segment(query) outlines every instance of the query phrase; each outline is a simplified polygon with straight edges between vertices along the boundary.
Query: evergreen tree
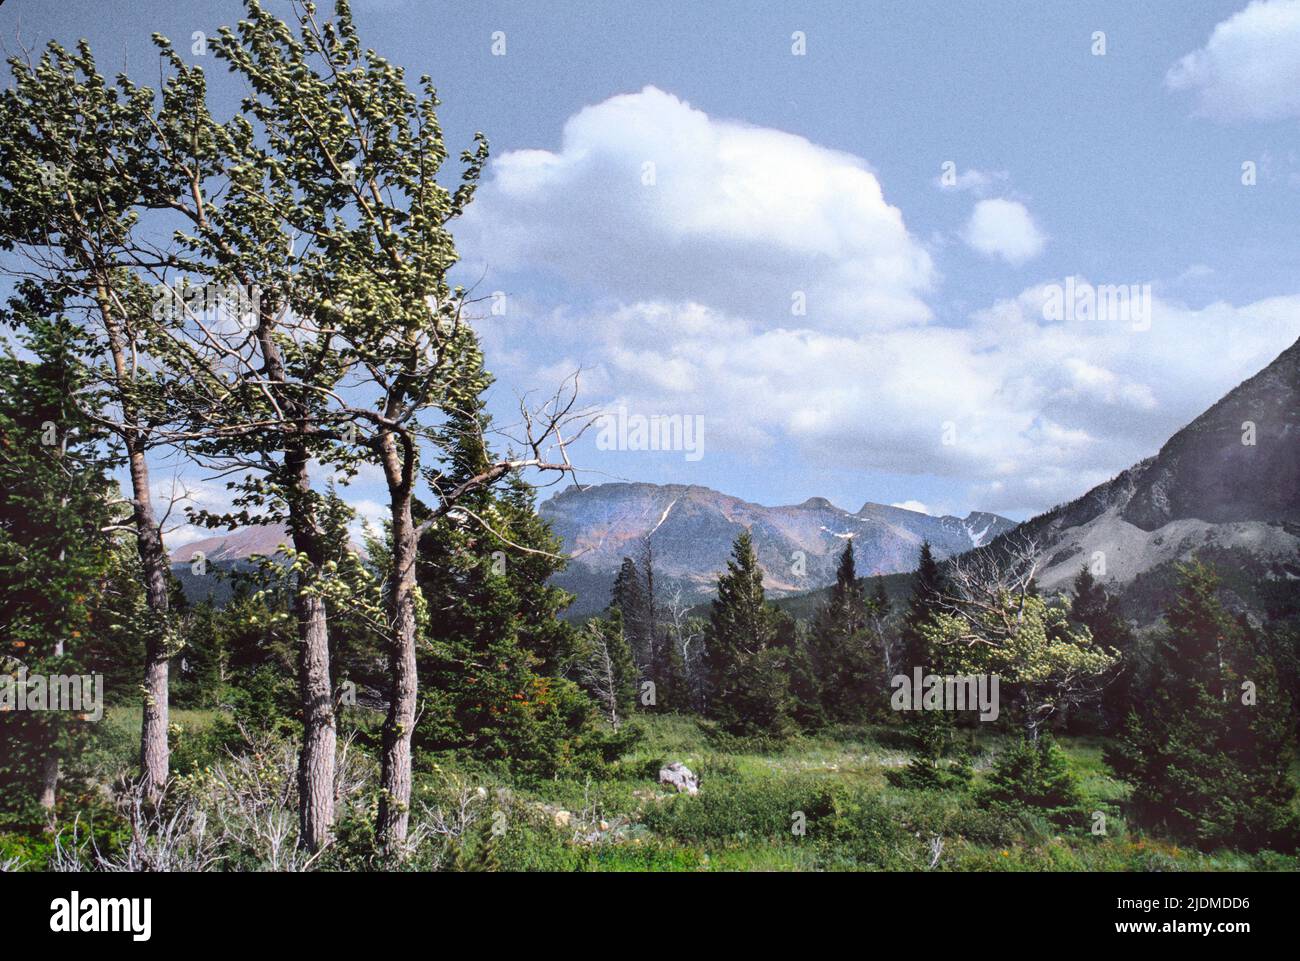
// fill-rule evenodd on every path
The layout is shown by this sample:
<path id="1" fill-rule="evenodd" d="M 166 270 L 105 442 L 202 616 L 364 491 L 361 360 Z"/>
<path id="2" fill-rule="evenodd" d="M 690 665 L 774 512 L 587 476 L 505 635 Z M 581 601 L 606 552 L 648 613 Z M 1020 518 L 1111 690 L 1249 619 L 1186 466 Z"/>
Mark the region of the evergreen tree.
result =
<path id="1" fill-rule="evenodd" d="M 1107 761 L 1133 788 L 1131 804 L 1137 820 L 1205 848 L 1220 846 L 1290 849 L 1297 845 L 1296 820 L 1290 806 L 1295 790 L 1288 777 L 1291 751 L 1286 699 L 1265 646 L 1226 613 L 1217 595 L 1218 579 L 1212 570 L 1198 561 L 1180 567 L 1181 585 L 1166 618 L 1168 626 L 1155 641 L 1152 690 L 1134 706 L 1117 741 L 1104 752 Z"/>
<path id="2" fill-rule="evenodd" d="M 902 662 L 896 672 L 911 679 L 915 668 L 920 667 L 923 675 L 943 672 L 942 653 L 933 646 L 927 630 L 940 610 L 938 603 L 945 586 L 941 571 L 927 540 L 921 547 L 901 636 Z M 890 779 L 900 786 L 924 788 L 949 785 L 953 780 L 942 759 L 954 752 L 956 732 L 954 717 L 947 711 L 916 711 L 905 714 L 904 719 L 912 739 L 914 756 L 907 767 Z M 959 765 L 955 775 L 958 781 L 966 781 L 966 772 Z"/>
<path id="3" fill-rule="evenodd" d="M 15 698 L 20 677 L 38 675 L 83 676 L 93 637 L 93 623 L 111 564 L 112 546 L 106 532 L 114 523 L 102 436 L 80 412 L 86 385 L 79 334 L 63 316 L 42 317 L 28 300 L 14 304 L 25 315 L 23 345 L 35 358 L 29 361 L 9 355 L 0 357 L 0 666 L 8 695 Z M 48 810 L 54 807 L 61 768 L 86 740 L 86 723 L 69 711 L 16 711 L 11 701 L 0 712 L 0 797 L 4 806 L 30 814 L 35 803 Z"/>
<path id="4" fill-rule="evenodd" d="M 929 541 L 922 543 L 902 632 L 903 664 L 901 674 L 918 667 L 928 670 L 937 668 L 937 659 L 925 634 L 922 629 L 938 611 L 937 599 L 942 596 L 944 585 L 942 574 L 938 564 L 934 558 Z"/>
<path id="5" fill-rule="evenodd" d="M 634 560 L 624 556 L 612 588 L 609 608 L 620 612 L 626 622 L 641 618 L 645 601 L 640 574 Z"/>
<path id="6" fill-rule="evenodd" d="M 1088 628 L 1094 640 L 1104 648 L 1116 651 L 1120 658 L 1109 679 L 1097 709 L 1103 730 L 1110 732 L 1120 729 L 1140 682 L 1135 639 L 1120 610 L 1118 598 L 1110 596 L 1085 565 L 1074 580 L 1070 612 L 1071 620 Z"/>
<path id="7" fill-rule="evenodd" d="M 634 662 L 642 677 L 648 679 L 650 671 L 650 641 L 646 629 L 650 619 L 647 615 L 648 600 L 646 594 L 645 579 L 635 560 L 630 557 L 624 557 L 612 587 L 609 610 L 618 612 Z"/>
<path id="8" fill-rule="evenodd" d="M 821 674 L 817 666 L 818 660 L 814 652 L 811 632 L 801 625 L 796 625 L 796 630 L 787 658 L 789 681 L 790 712 L 794 721 L 801 730 L 814 731 L 824 727 L 828 720 L 825 710 Z"/>
<path id="9" fill-rule="evenodd" d="M 790 721 L 783 652 L 776 646 L 778 622 L 773 611 L 766 602 L 762 576 L 748 530 L 737 536 L 726 573 L 720 578 L 707 629 L 705 659 L 708 682 L 708 714 L 731 734 L 782 736 L 789 731 Z"/>
<path id="10" fill-rule="evenodd" d="M 873 582 L 873 592 L 869 604 L 874 615 L 886 619 L 892 611 L 892 605 L 885 588 L 883 577 L 877 575 Z"/>
<path id="11" fill-rule="evenodd" d="M 220 615 L 211 599 L 205 599 L 181 612 L 173 602 L 171 609 L 178 614 L 179 634 L 183 644 L 170 678 L 172 704 L 181 708 L 213 708 L 222 705 L 229 670 L 229 653 L 224 647 L 222 634 L 219 628 Z"/>
<path id="12" fill-rule="evenodd" d="M 655 684 L 657 706 L 663 666 L 662 641 L 659 635 L 659 612 L 657 606 L 653 544 L 648 534 L 641 538 L 638 567 L 642 578 L 643 592 L 643 601 L 639 615 L 639 622 L 636 626 L 636 632 L 642 643 L 642 665 L 647 678 Z"/>
<path id="13" fill-rule="evenodd" d="M 558 617 L 572 598 L 547 582 L 563 565 L 559 541 L 534 511 L 529 488 L 514 479 L 502 489 L 478 488 L 467 493 L 459 503 L 463 507 L 429 526 L 420 543 L 417 565 L 422 631 L 428 639 L 419 657 L 421 711 L 414 739 L 423 750 L 455 750 L 476 758 L 506 764 L 523 775 L 550 776 L 562 771 L 593 771 L 618 754 L 629 739 L 611 737 L 600 729 L 597 708 L 575 683 L 558 676 L 561 664 L 573 661 L 578 644 L 570 627 Z M 485 440 L 491 425 L 481 397 L 475 397 L 450 413 L 437 443 L 449 453 L 430 483 L 436 489 L 454 488 L 485 469 L 492 459 Z"/>
<path id="14" fill-rule="evenodd" d="M 1000 755 L 989 774 L 987 783 L 978 796 L 988 806 L 1014 809 L 1023 807 L 1035 809 L 1059 826 L 1082 825 L 1086 816 L 1077 778 L 1070 772 L 1066 755 L 1057 745 L 1049 732 L 1045 732 L 1036 742 L 1023 737 Z"/>
<path id="15" fill-rule="evenodd" d="M 610 611 L 617 610 L 638 672 L 642 695 L 638 700 L 638 708 L 664 712 L 686 709 L 690 705 L 691 690 L 685 664 L 672 632 L 664 621 L 656 593 L 654 553 L 650 537 L 642 537 L 638 561 L 625 556 L 616 577 L 611 593 Z M 653 691 L 653 701 L 647 702 L 645 694 Z M 654 686 L 645 689 L 646 681 Z"/>
<path id="16" fill-rule="evenodd" d="M 879 674 L 874 654 L 876 650 L 868 631 L 868 609 L 862 583 L 857 578 L 852 540 L 846 543 L 839 560 L 836 580 L 826 604 L 817 614 L 811 633 L 811 645 L 815 668 L 819 679 L 823 710 L 829 720 L 841 722 L 863 720 L 876 700 L 872 695 L 880 692 L 876 685 Z"/>

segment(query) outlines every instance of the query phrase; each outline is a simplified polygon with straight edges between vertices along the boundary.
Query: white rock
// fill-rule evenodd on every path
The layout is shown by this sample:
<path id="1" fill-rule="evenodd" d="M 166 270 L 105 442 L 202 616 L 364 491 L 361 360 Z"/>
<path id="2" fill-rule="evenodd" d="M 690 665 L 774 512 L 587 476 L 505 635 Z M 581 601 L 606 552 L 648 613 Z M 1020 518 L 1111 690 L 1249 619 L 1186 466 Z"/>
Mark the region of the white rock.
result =
<path id="1" fill-rule="evenodd" d="M 697 794 L 699 790 L 699 778 L 680 762 L 674 762 L 661 768 L 659 772 L 659 783 L 672 786 L 680 793 Z"/>

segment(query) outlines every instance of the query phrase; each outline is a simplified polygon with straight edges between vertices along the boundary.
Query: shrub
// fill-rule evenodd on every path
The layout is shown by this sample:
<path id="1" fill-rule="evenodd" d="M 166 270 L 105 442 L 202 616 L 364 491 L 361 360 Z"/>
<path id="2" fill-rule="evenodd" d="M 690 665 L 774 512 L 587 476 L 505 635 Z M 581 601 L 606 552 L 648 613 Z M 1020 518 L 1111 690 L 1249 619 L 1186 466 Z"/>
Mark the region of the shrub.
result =
<path id="1" fill-rule="evenodd" d="M 1000 755 L 989 775 L 988 783 L 979 798 L 993 808 L 1027 808 L 1041 812 L 1043 816 L 1060 827 L 1085 824 L 1082 796 L 1076 779 L 1070 770 L 1065 753 L 1057 746 L 1049 733 L 1045 733 L 1035 742 L 1023 738 Z"/>
<path id="2" fill-rule="evenodd" d="M 807 821 L 807 834 L 814 837 L 820 821 L 836 812 L 830 789 L 824 785 L 801 779 L 768 778 L 744 782 L 714 779 L 703 782 L 699 796 L 680 795 L 647 811 L 643 822 L 655 833 L 683 842 L 737 841 L 793 838 L 794 815 L 801 811 Z"/>

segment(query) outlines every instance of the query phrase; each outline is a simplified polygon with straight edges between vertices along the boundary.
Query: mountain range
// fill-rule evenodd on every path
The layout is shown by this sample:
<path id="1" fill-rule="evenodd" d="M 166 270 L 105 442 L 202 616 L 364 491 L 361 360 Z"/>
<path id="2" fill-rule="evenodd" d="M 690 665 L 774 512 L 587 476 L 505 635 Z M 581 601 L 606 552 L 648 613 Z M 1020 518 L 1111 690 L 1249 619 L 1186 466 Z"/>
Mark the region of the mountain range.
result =
<path id="1" fill-rule="evenodd" d="M 572 560 L 554 582 L 577 595 L 569 616 L 584 616 L 604 608 L 618 568 L 625 556 L 640 557 L 644 537 L 652 546 L 656 577 L 665 593 L 681 592 L 681 601 L 692 604 L 711 596 L 718 576 L 725 568 L 736 535 L 749 529 L 770 595 L 779 596 L 812 590 L 834 581 L 838 557 L 847 539 L 853 539 L 859 572 L 889 574 L 913 569 L 921 543 L 928 539 L 938 557 L 945 558 L 986 543 L 1015 527 L 1015 521 L 990 513 L 937 517 L 899 507 L 870 503 L 851 513 L 818 496 L 792 506 L 766 507 L 701 486 L 609 483 L 585 487 L 571 486 L 540 505 L 539 512 L 561 539 Z"/>

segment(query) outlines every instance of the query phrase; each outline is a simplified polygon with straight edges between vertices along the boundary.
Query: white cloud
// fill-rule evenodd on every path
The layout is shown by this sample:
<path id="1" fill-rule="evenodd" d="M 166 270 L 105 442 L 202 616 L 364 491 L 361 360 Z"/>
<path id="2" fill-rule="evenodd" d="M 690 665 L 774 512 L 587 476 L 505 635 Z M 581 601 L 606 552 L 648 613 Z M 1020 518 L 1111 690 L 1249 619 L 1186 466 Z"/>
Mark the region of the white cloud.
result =
<path id="1" fill-rule="evenodd" d="M 349 506 L 356 512 L 356 516 L 349 525 L 349 537 L 353 545 L 362 546 L 368 534 L 382 535 L 384 522 L 390 517 L 389 507 L 370 498 L 348 499 Z"/>
<path id="2" fill-rule="evenodd" d="M 1167 71 L 1165 82 L 1171 90 L 1196 92 L 1199 112 L 1218 120 L 1274 120 L 1300 116 L 1300 0 L 1258 0 L 1215 26 L 1205 46 L 1186 55 Z"/>
<path id="3" fill-rule="evenodd" d="M 1170 435 L 1290 344 L 1300 332 L 1300 295 L 1239 306 L 1216 302 L 1195 310 L 1153 296 L 1148 330 L 1123 322 L 1048 320 L 1043 284 L 961 318 L 962 326 L 934 324 L 921 296 L 934 271 L 863 161 L 779 132 L 713 120 L 666 94 L 650 89 L 585 109 L 568 122 L 561 150 L 507 153 L 490 177 L 468 250 L 496 250 L 490 289 L 516 278 L 528 288 L 512 299 L 508 315 L 480 325 L 491 366 L 512 389 L 553 388 L 563 375 L 583 367 L 584 401 L 608 410 L 623 404 L 633 413 L 703 415 L 706 457 L 719 454 L 761 470 L 821 469 L 929 476 L 968 492 L 965 504 L 989 510 L 1033 512 L 1074 497 L 1158 449 Z M 1014 260 L 1037 252 L 1044 240 L 1021 204 L 985 199 L 994 254 Z M 657 187 L 640 193 L 638 157 L 658 157 Z M 789 313 L 789 291 L 810 290 L 807 316 Z M 634 476 L 642 465 L 605 460 L 599 469 Z M 851 189 L 842 197 L 815 187 L 827 177 Z M 872 252 L 912 270 L 881 270 Z M 546 266 L 547 276 L 514 271 Z M 750 182 L 772 184 L 769 190 L 746 190 Z M 944 443 L 949 424 L 956 443 Z"/>
<path id="4" fill-rule="evenodd" d="M 879 181 L 862 159 L 781 131 L 716 119 L 655 87 L 583 108 L 566 122 L 559 151 L 517 150 L 496 159 L 472 206 L 456 228 L 458 243 L 471 263 L 477 255 L 493 270 L 546 269 L 589 293 L 595 280 L 602 295 L 615 294 L 625 303 L 665 298 L 674 303 L 696 301 L 718 311 L 742 315 L 768 328 L 792 323 L 797 298 L 820 327 L 850 331 L 925 322 L 931 311 L 921 296 L 931 288 L 935 274 L 928 251 L 910 234 L 898 209 L 885 201 Z M 653 184 L 646 183 L 648 165 L 653 165 Z"/>
<path id="5" fill-rule="evenodd" d="M 1044 285 L 972 314 L 966 328 L 925 326 L 849 335 L 804 329 L 769 329 L 720 315 L 715 325 L 732 333 L 720 340 L 704 329 L 663 338 L 652 348 L 640 346 L 655 318 L 672 315 L 675 307 L 661 302 L 629 305 L 606 319 L 603 342 L 587 345 L 587 361 L 609 393 L 590 398 L 601 405 L 624 404 L 634 413 L 703 415 L 708 452 L 733 454 L 762 466 L 797 463 L 868 473 L 929 475 L 968 485 L 967 504 L 994 511 L 1033 512 L 1074 497 L 1157 450 L 1168 437 L 1290 344 L 1300 332 L 1300 296 L 1275 298 L 1238 307 L 1220 302 L 1195 310 L 1153 298 L 1150 330 L 1135 330 L 1130 322 L 1044 320 Z M 568 355 L 579 348 L 580 333 L 549 344 Z M 674 312 L 699 317 L 707 308 L 688 303 Z M 529 370 L 516 368 L 509 379 L 527 378 Z M 945 444 L 945 428 L 951 425 L 956 443 Z"/>
<path id="6" fill-rule="evenodd" d="M 1038 256 L 1045 246 L 1046 238 L 1037 226 L 1026 207 L 1017 201 L 998 198 L 978 201 L 964 232 L 964 239 L 971 248 L 988 257 L 998 256 L 1013 265 L 1018 266 Z"/>

